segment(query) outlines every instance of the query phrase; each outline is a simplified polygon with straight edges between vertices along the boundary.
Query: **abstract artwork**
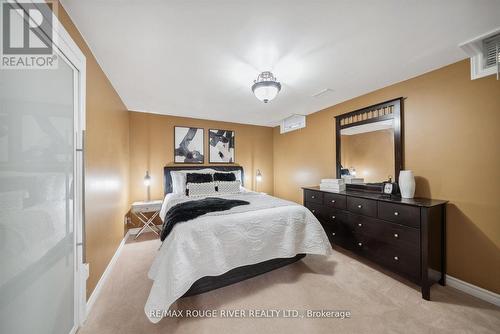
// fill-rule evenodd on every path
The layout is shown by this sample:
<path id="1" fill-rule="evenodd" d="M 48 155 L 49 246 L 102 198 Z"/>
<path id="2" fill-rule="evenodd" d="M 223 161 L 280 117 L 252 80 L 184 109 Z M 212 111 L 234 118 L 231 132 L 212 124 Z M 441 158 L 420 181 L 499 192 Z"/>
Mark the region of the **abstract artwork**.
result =
<path id="1" fill-rule="evenodd" d="M 176 127 L 174 129 L 174 163 L 204 163 L 204 128 L 184 127 Z"/>
<path id="2" fill-rule="evenodd" d="M 209 163 L 235 163 L 235 146 L 234 131 L 227 130 L 209 129 Z"/>

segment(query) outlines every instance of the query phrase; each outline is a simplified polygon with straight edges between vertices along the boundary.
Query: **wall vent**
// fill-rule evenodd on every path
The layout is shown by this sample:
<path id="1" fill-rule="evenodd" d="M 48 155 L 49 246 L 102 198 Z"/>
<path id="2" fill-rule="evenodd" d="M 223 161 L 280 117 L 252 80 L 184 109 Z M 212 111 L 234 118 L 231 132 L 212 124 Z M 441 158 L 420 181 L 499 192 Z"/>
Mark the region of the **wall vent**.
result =
<path id="1" fill-rule="evenodd" d="M 282 121 L 280 127 L 280 132 L 281 134 L 297 130 L 306 127 L 306 116 L 302 115 L 293 115 L 289 117 L 288 117 L 283 120 Z"/>
<path id="2" fill-rule="evenodd" d="M 497 74 L 497 81 L 500 76 L 500 27 L 494 30 L 459 45 L 470 57 L 471 75 L 471 79 L 476 79 L 487 76 Z"/>
<path id="3" fill-rule="evenodd" d="M 500 52 L 499 54 L 500 44 L 500 33 L 483 40 L 483 49 L 484 63 L 486 67 L 498 66 L 499 62 Z"/>

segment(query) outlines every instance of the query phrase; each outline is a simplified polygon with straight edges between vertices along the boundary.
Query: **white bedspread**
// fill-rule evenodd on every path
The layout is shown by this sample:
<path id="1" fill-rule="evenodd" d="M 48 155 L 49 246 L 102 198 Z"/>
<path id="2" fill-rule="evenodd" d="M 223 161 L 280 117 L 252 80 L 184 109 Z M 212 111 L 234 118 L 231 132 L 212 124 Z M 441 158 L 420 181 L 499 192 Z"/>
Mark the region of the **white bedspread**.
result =
<path id="1" fill-rule="evenodd" d="M 162 319 L 152 316 L 151 311 L 168 310 L 171 305 L 189 289 L 194 282 L 205 276 L 217 276 L 237 267 L 254 264 L 275 258 L 283 258 L 292 257 L 300 253 L 327 255 L 331 254 L 331 246 L 325 233 L 319 222 L 308 209 L 298 204 L 259 193 L 243 192 L 239 194 L 220 196 L 216 197 L 247 200 L 251 205 L 238 206 L 226 211 L 209 213 L 187 222 L 177 223 L 163 243 L 151 267 L 148 275 L 154 282 L 144 309 L 151 322 L 156 323 Z M 193 199 L 185 196 L 169 194 L 165 199 L 159 216 L 163 217 L 169 208 L 176 204 Z"/>

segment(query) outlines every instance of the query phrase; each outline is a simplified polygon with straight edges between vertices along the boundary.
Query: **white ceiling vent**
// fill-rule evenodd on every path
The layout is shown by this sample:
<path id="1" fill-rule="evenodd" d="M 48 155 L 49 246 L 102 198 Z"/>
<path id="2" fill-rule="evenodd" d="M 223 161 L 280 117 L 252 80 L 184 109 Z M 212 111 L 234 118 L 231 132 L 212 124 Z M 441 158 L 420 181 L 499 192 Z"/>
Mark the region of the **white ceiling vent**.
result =
<path id="1" fill-rule="evenodd" d="M 326 88 L 324 89 L 323 89 L 313 94 L 313 95 L 311 96 L 316 98 L 324 96 L 326 94 L 333 92 L 334 90 L 330 88 Z"/>
<path id="2" fill-rule="evenodd" d="M 280 132 L 281 134 L 307 127 L 306 126 L 306 116 L 302 115 L 293 115 L 289 117 L 288 117 L 283 120 L 282 121 L 280 127 Z"/>
<path id="3" fill-rule="evenodd" d="M 471 79 L 476 79 L 491 75 L 496 74 L 498 80 L 500 73 L 500 28 L 498 28 L 488 33 L 461 44 L 460 47 L 470 56 L 471 70 Z"/>

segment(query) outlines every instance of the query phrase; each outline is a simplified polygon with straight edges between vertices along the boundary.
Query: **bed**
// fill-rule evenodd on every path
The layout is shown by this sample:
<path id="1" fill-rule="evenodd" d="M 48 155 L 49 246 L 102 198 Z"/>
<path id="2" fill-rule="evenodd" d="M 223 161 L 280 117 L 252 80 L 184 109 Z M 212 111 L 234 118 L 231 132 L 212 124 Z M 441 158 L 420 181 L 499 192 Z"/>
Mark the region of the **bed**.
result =
<path id="1" fill-rule="evenodd" d="M 177 224 L 163 242 L 148 274 L 154 282 L 144 309 L 150 321 L 155 323 L 161 320 L 158 312 L 166 311 L 180 297 L 190 296 L 216 289 L 265 273 L 300 260 L 307 254 L 327 255 L 331 253 L 331 246 L 325 233 L 319 222 L 310 211 L 301 205 L 264 194 L 250 191 L 243 188 L 240 193 L 216 195 L 221 198 L 243 200 L 251 204 L 220 212 L 212 212 L 186 222 Z M 169 166 L 164 168 L 164 185 L 165 197 L 160 214 L 162 221 L 167 211 L 177 204 L 194 200 L 183 194 L 173 193 L 172 172 L 202 170 L 208 168 L 216 171 L 237 172 L 244 187 L 244 169 L 239 166 L 218 166 Z"/>

